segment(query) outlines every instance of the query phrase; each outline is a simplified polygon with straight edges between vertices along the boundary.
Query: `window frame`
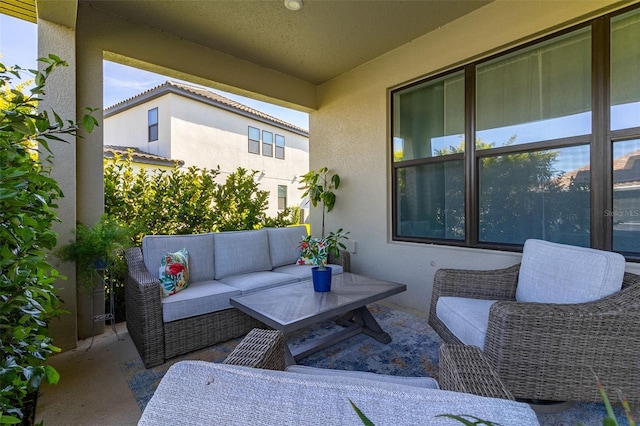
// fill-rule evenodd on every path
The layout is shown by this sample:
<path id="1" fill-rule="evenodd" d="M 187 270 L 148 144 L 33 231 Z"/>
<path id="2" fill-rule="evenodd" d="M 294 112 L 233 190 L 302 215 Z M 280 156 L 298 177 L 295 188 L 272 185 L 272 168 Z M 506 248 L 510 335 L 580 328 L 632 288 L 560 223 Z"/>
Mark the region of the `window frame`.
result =
<path id="1" fill-rule="evenodd" d="M 284 160 L 285 158 L 285 145 L 286 141 L 284 136 L 283 135 L 275 134 L 275 151 L 274 149 L 275 158 Z M 282 140 L 281 144 L 279 144 L 279 140 Z"/>
<path id="2" fill-rule="evenodd" d="M 634 5 L 532 41 L 500 53 L 403 85 L 388 90 L 389 104 L 388 158 L 391 164 L 392 240 L 397 241 L 513 251 L 521 251 L 523 244 L 504 244 L 479 242 L 479 165 L 483 158 L 492 156 L 569 147 L 587 144 L 590 148 L 591 187 L 590 192 L 591 207 L 590 220 L 590 247 L 612 251 L 613 239 L 613 222 L 611 217 L 605 217 L 605 212 L 612 210 L 613 196 L 613 143 L 623 140 L 640 138 L 640 127 L 610 131 L 610 54 L 611 18 L 640 8 Z M 590 26 L 591 44 L 591 133 L 587 134 L 480 150 L 476 150 L 475 110 L 476 106 L 476 68 L 483 63 L 503 57 L 581 29 Z M 445 78 L 464 70 L 465 90 L 464 115 L 465 119 L 464 148 L 465 152 L 439 156 L 400 161 L 394 161 L 394 120 L 396 116 L 394 96 L 398 93 L 419 85 Z M 399 169 L 464 158 L 465 240 L 400 235 L 398 211 L 399 193 L 397 176 Z M 623 253 L 630 261 L 640 261 L 640 253 Z"/>
<path id="3" fill-rule="evenodd" d="M 261 133 L 260 129 L 257 128 L 252 126 L 248 126 L 248 152 L 252 154 L 256 154 L 259 155 L 260 153 L 260 148 L 261 142 L 260 137 Z M 258 135 L 258 139 L 252 139 L 252 130 L 253 130 L 257 131 Z"/>
<path id="4" fill-rule="evenodd" d="M 283 211 L 283 210 L 287 209 L 288 193 L 288 189 L 287 185 L 278 185 L 277 188 L 278 193 L 277 194 L 277 207 L 279 211 Z M 284 189 L 284 197 L 281 197 L 280 194 L 281 189 Z M 281 200 L 285 200 L 283 202 L 285 207 L 281 207 L 280 204 Z"/>
<path id="5" fill-rule="evenodd" d="M 147 112 L 148 124 L 148 142 L 154 142 L 159 140 L 159 111 L 158 107 L 149 109 Z M 155 112 L 155 122 L 152 122 L 152 118 L 151 116 L 152 112 Z"/>
<path id="6" fill-rule="evenodd" d="M 262 155 L 265 156 L 269 157 L 273 157 L 273 155 L 274 133 L 270 131 L 264 130 L 262 132 Z M 265 139 L 265 135 L 271 135 L 271 142 L 267 142 Z"/>

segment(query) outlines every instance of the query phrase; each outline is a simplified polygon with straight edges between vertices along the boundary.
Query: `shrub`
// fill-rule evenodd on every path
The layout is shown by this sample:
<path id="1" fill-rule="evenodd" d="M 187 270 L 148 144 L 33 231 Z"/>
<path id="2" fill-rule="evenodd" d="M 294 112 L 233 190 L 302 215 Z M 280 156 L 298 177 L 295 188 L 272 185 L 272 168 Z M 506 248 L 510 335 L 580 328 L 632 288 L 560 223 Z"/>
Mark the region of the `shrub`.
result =
<path id="1" fill-rule="evenodd" d="M 57 236 L 51 229 L 53 223 L 58 220 L 55 210 L 57 200 L 63 195 L 56 181 L 50 177 L 48 141 L 60 141 L 62 135 L 75 135 L 78 127 L 73 121 L 63 121 L 54 111 L 37 113 L 37 103 L 50 73 L 56 68 L 67 64 L 53 54 L 39 60 L 46 65 L 43 71 L 28 71 L 33 75 L 34 84 L 27 95 L 14 86 L 14 79 L 19 79 L 26 71 L 18 67 L 8 68 L 0 63 L 0 176 L 0 423 L 18 423 L 24 416 L 23 409 L 27 396 L 36 392 L 41 382 L 56 383 L 59 378 L 57 371 L 44 363 L 52 353 L 59 351 L 49 336 L 48 323 L 53 317 L 62 314 L 54 285 L 59 272 L 47 262 L 48 252 L 56 246 Z M 92 116 L 86 116 L 82 123 L 89 132 L 97 122 Z M 38 153 L 37 144 L 42 148 Z"/>

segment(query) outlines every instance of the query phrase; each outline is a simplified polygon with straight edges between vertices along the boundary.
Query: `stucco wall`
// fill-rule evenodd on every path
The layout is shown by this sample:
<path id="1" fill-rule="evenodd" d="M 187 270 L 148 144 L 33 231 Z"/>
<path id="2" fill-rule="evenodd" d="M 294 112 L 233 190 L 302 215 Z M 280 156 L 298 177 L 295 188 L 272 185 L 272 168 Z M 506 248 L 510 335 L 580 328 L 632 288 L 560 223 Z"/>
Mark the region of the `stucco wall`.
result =
<path id="1" fill-rule="evenodd" d="M 592 16 L 612 3 L 607 1 L 519 2 L 498 0 L 452 23 L 382 56 L 325 84 L 320 87 L 319 111 L 310 114 L 310 168 L 317 168 L 326 165 L 341 174 L 343 184 L 337 193 L 336 207 L 327 217 L 328 230 L 342 227 L 350 231 L 351 242 L 356 241 L 357 249 L 352 258 L 353 271 L 406 284 L 408 291 L 392 299 L 397 303 L 427 312 L 434 273 L 439 268 L 491 269 L 511 265 L 519 261 L 520 254 L 506 252 L 398 242 L 391 241 L 391 211 L 389 119 L 389 90 L 408 82 L 527 41 Z M 313 213 L 316 230 L 319 216 Z M 634 263 L 629 269 L 638 269 Z"/>
<path id="2" fill-rule="evenodd" d="M 53 53 L 68 62 L 69 66 L 57 69 L 48 80 L 47 87 L 53 90 L 47 90 L 47 95 L 39 105 L 39 110 L 48 110 L 52 107 L 63 119 L 74 119 L 76 112 L 75 81 L 76 75 L 75 35 L 72 30 L 43 20 L 38 23 L 38 56 L 42 57 Z M 58 233 L 58 244 L 64 244 L 74 237 L 73 232 L 76 222 L 76 139 L 72 137 L 64 137 L 67 143 L 53 142 L 49 143 L 53 156 L 52 177 L 57 181 L 66 196 L 59 200 L 57 212 L 60 222 L 53 225 L 53 230 Z M 59 291 L 58 295 L 62 302 L 62 308 L 70 312 L 50 321 L 50 329 L 55 345 L 65 350 L 76 347 L 77 329 L 76 316 L 77 312 L 75 279 L 76 273 L 74 264 L 57 260 L 52 256 L 51 262 L 67 280 L 57 280 L 55 284 Z"/>

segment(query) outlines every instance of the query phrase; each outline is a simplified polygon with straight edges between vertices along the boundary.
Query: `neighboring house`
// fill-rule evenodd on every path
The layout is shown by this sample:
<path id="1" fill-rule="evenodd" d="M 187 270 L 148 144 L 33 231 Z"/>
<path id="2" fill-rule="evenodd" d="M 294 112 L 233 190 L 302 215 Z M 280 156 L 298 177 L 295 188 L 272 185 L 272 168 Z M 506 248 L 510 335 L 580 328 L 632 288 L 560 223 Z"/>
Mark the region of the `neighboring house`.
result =
<path id="1" fill-rule="evenodd" d="M 613 208 L 604 212 L 606 217 L 613 217 L 614 250 L 622 252 L 640 252 L 640 242 L 637 237 L 640 227 L 640 150 L 635 150 L 613 159 Z M 559 181 L 561 187 L 567 187 L 572 180 L 577 184 L 589 184 L 591 173 L 590 166 L 588 165 L 564 174 Z"/>
<path id="2" fill-rule="evenodd" d="M 148 163 L 151 159 L 157 164 L 179 158 L 184 167 L 194 166 L 212 169 L 220 167 L 220 182 L 224 182 L 228 175 L 240 167 L 258 171 L 256 178 L 260 189 L 270 192 L 267 214 L 273 216 L 286 207 L 299 206 L 302 202 L 299 178 L 309 170 L 309 154 L 308 131 L 222 96 L 206 89 L 170 81 L 105 109 L 104 114 L 104 144 L 136 148 L 136 158 Z"/>

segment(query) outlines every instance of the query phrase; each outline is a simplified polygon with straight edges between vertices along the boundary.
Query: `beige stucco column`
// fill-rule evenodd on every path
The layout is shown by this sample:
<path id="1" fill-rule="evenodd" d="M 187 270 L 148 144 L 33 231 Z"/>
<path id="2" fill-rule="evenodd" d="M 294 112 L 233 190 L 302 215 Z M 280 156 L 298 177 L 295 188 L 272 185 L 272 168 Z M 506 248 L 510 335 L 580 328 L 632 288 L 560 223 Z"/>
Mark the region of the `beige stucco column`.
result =
<path id="1" fill-rule="evenodd" d="M 74 119 L 76 115 L 76 72 L 75 33 L 72 29 L 44 20 L 38 20 L 38 56 L 43 57 L 53 53 L 65 60 L 70 65 L 55 70 L 46 84 L 46 95 L 39 105 L 40 110 L 54 110 L 65 119 Z M 54 224 L 54 231 L 58 233 L 58 245 L 64 244 L 72 238 L 76 220 L 76 138 L 66 137 L 67 143 L 52 141 L 49 145 L 53 153 L 52 176 L 58 183 L 65 195 L 58 203 L 58 216 L 62 222 Z M 69 312 L 52 321 L 49 326 L 55 345 L 65 350 L 75 348 L 77 340 L 76 275 L 75 264 L 57 261 L 52 258 L 52 262 L 67 279 L 56 281 L 56 287 L 60 289 L 58 295 L 63 302 L 62 308 Z"/>
<path id="2" fill-rule="evenodd" d="M 78 121 L 80 120 L 87 107 L 99 109 L 92 115 L 99 121 L 99 126 L 90 134 L 83 130 L 79 131 L 80 138 L 77 142 L 77 156 L 76 173 L 77 221 L 88 226 L 96 223 L 104 211 L 103 137 L 102 101 L 103 95 L 103 74 L 102 70 L 103 54 L 101 47 L 97 45 L 89 35 L 91 30 L 82 19 L 78 19 L 78 23 L 76 28 L 77 50 L 76 80 Z M 91 336 L 90 306 L 87 294 L 78 293 L 78 334 L 80 338 L 86 338 Z M 97 291 L 93 295 L 94 315 L 104 312 L 104 291 Z M 104 330 L 104 323 L 94 323 L 93 332 L 100 335 Z"/>
<path id="3" fill-rule="evenodd" d="M 52 3 L 38 1 L 38 53 L 40 57 L 53 53 L 65 60 L 69 66 L 55 71 L 47 85 L 47 93 L 45 101 L 41 103 L 40 108 L 54 109 L 62 118 L 80 121 L 87 107 L 98 108 L 94 115 L 101 125 L 91 135 L 83 130 L 78 131 L 79 138 L 68 138 L 68 143 L 52 143 L 53 159 L 52 177 L 58 182 L 65 196 L 59 203 L 58 214 L 62 221 L 53 228 L 59 234 L 59 246 L 73 239 L 76 222 L 93 225 L 104 211 L 102 117 L 102 50 L 91 44 L 90 37 L 83 37 L 82 26 L 77 27 L 77 1 L 68 1 Z M 58 281 L 57 286 L 61 289 L 59 295 L 64 302 L 63 308 L 70 312 L 49 324 L 55 344 L 64 350 L 76 347 L 77 341 L 91 336 L 92 329 L 91 316 L 91 302 L 94 315 L 104 313 L 104 295 L 99 293 L 91 295 L 78 289 L 75 264 L 59 262 L 53 262 L 67 279 Z M 102 323 L 95 323 L 92 331 L 97 334 L 102 333 L 104 328 Z"/>

